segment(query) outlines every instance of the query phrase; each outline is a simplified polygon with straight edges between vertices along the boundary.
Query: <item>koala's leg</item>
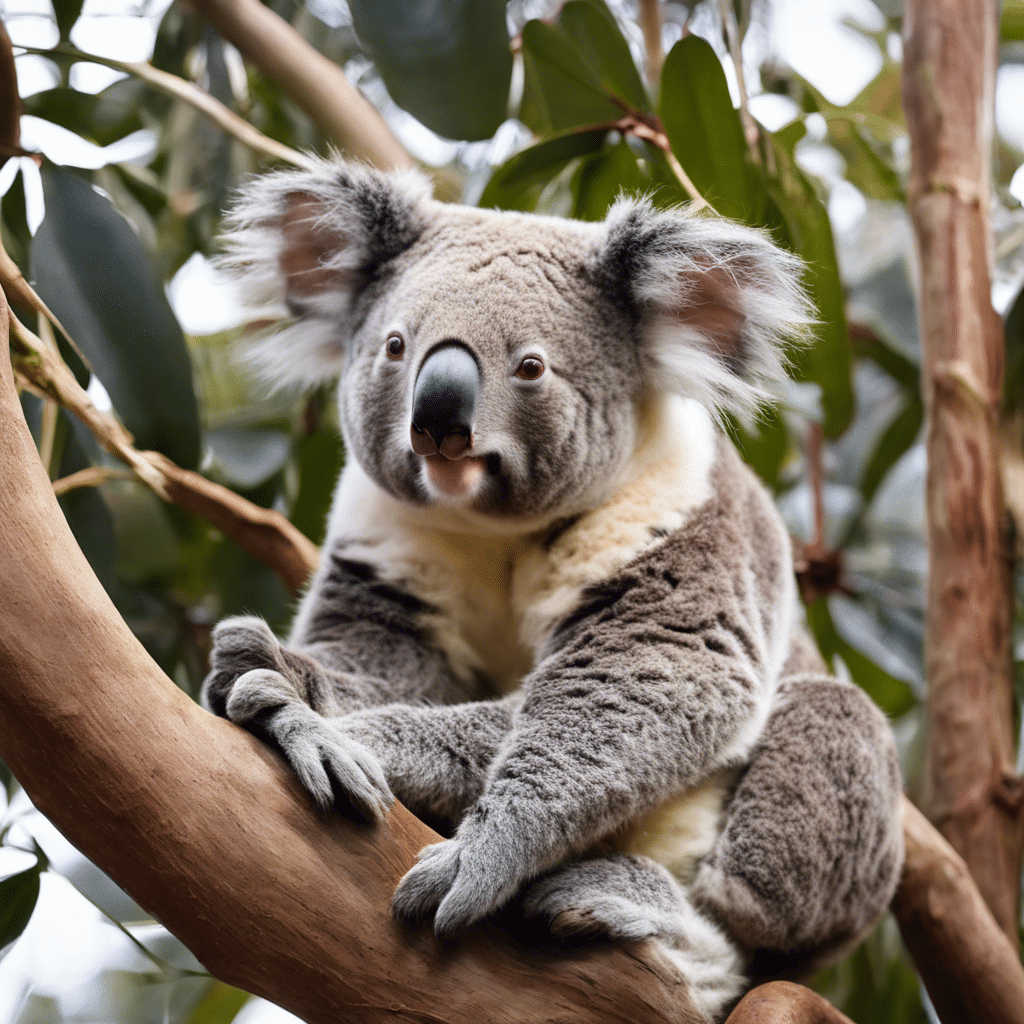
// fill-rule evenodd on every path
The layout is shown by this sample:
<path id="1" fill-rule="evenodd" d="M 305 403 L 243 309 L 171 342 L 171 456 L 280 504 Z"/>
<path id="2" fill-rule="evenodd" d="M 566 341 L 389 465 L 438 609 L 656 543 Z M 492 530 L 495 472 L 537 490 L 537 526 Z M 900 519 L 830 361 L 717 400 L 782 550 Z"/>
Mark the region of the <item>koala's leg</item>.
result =
<path id="1" fill-rule="evenodd" d="M 522 897 L 522 909 L 527 916 L 543 919 L 555 935 L 606 937 L 625 940 L 657 939 L 668 948 L 687 979 L 695 1005 L 712 1020 L 745 988 L 741 955 L 721 928 L 696 908 L 669 872 L 648 857 L 613 854 L 574 861 L 528 884 Z"/>
<path id="2" fill-rule="evenodd" d="M 442 706 L 391 704 L 356 712 L 331 721 L 333 726 L 373 752 L 380 760 L 392 792 L 416 814 L 435 824 L 453 827 L 484 790 L 489 769 L 499 747 L 512 725 L 513 715 L 523 696 L 519 692 L 501 700 Z"/>
<path id="3" fill-rule="evenodd" d="M 801 973 L 836 956 L 865 933 L 889 903 L 897 884 L 903 856 L 899 771 L 892 733 L 884 716 L 860 689 L 823 675 L 805 675 L 786 680 L 745 772 L 727 809 L 724 829 L 711 853 L 702 864 L 690 891 L 695 901 L 714 915 L 727 930 L 767 971 Z"/>

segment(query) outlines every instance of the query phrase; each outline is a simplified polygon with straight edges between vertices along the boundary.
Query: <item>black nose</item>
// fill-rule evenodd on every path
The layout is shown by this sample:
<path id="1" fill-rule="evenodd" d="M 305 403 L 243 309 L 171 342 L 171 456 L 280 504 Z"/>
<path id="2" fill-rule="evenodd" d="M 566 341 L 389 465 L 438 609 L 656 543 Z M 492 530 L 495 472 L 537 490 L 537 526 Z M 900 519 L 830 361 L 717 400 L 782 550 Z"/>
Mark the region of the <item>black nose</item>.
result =
<path id="1" fill-rule="evenodd" d="M 474 356 L 461 344 L 452 342 L 443 344 L 429 355 L 421 367 L 414 387 L 411 443 L 414 453 L 425 456 L 439 453 L 450 459 L 455 459 L 466 453 L 472 445 L 476 401 L 480 386 L 480 371 Z"/>

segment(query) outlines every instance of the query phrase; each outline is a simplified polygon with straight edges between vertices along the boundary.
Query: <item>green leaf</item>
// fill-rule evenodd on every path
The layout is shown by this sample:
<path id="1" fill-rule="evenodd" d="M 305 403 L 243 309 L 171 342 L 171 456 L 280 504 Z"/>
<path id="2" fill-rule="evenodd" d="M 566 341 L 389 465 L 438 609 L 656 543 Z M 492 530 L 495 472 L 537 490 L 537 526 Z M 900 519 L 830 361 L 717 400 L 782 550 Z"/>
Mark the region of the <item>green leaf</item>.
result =
<path id="1" fill-rule="evenodd" d="M 570 41 L 557 28 L 534 19 L 525 24 L 522 35 L 522 50 L 524 65 L 524 95 L 519 116 L 522 121 L 536 133 L 546 135 L 585 125 L 612 123 L 623 116 L 624 110 L 613 103 L 600 81 L 585 63 Z"/>
<path id="2" fill-rule="evenodd" d="M 38 861 L 36 865 L 0 881 L 0 958 L 6 953 L 7 949 L 22 933 L 30 920 L 39 896 L 42 863 Z"/>
<path id="3" fill-rule="evenodd" d="M 596 152 L 601 149 L 608 134 L 608 129 L 600 128 L 586 131 L 568 131 L 523 150 L 495 169 L 479 201 L 479 206 L 511 210 L 530 210 L 534 208 L 537 197 L 544 187 L 574 158 Z"/>
<path id="4" fill-rule="evenodd" d="M 83 5 L 83 0 L 51 0 L 60 36 L 61 41 L 68 41 L 71 31 L 78 19 Z"/>
<path id="5" fill-rule="evenodd" d="M 335 483 L 344 461 L 341 441 L 337 433 L 330 429 L 322 429 L 300 439 L 295 447 L 299 474 L 299 489 L 292 507 L 290 518 L 293 524 L 315 543 L 321 543 L 324 537 L 327 517 Z"/>
<path id="6" fill-rule="evenodd" d="M 723 216 L 749 220 L 753 216 L 755 204 L 746 157 L 746 144 L 738 112 L 733 108 L 723 68 L 712 47 L 698 36 L 690 35 L 677 42 L 666 58 L 662 74 L 659 112 L 674 154 L 702 196 Z"/>
<path id="7" fill-rule="evenodd" d="M 183 335 L 138 238 L 112 205 L 79 176 L 44 166 L 45 217 L 31 245 L 31 267 L 37 289 L 87 356 L 139 449 L 157 449 L 185 468 L 195 468 L 200 458 L 200 430 L 190 362 Z"/>
<path id="8" fill-rule="evenodd" d="M 906 682 L 891 675 L 841 637 L 835 625 L 827 598 L 822 598 L 806 606 L 808 624 L 823 656 L 831 667 L 837 655 L 842 658 L 854 680 L 886 714 L 897 718 L 915 706 L 916 699 L 912 689 Z"/>
<path id="9" fill-rule="evenodd" d="M 876 150 L 875 146 L 856 124 L 852 123 L 842 112 L 825 114 L 830 142 L 844 157 L 846 164 L 845 178 L 863 193 L 866 198 L 901 203 L 905 201 L 905 192 L 899 176 Z"/>
<path id="10" fill-rule="evenodd" d="M 924 407 L 919 395 L 914 395 L 892 421 L 883 433 L 876 446 L 865 469 L 859 486 L 866 506 L 870 501 L 892 467 L 914 444 L 920 431 L 924 418 Z"/>
<path id="11" fill-rule="evenodd" d="M 242 1007 L 252 998 L 250 994 L 221 982 L 216 981 L 193 1009 L 186 1024 L 228 1024 L 235 1019 Z"/>
<path id="12" fill-rule="evenodd" d="M 776 406 L 772 405 L 763 410 L 753 431 L 748 431 L 733 418 L 728 419 L 726 425 L 730 436 L 743 458 L 757 473 L 764 482 L 774 489 L 779 487 L 781 471 L 790 450 L 790 439 L 785 420 Z"/>
<path id="13" fill-rule="evenodd" d="M 593 77 L 600 85 L 606 95 L 616 97 L 634 110 L 646 112 L 650 110 L 650 102 L 626 41 L 608 7 L 600 0 L 571 0 L 563 5 L 555 24 L 571 43 Z"/>
<path id="14" fill-rule="evenodd" d="M 24 99 L 25 112 L 59 125 L 100 145 L 105 146 L 144 126 L 140 113 L 144 87 L 141 80 L 129 77 L 116 82 L 97 94 L 87 94 L 62 86 L 36 93 Z"/>
<path id="15" fill-rule="evenodd" d="M 622 194 L 637 194 L 647 191 L 651 184 L 651 179 L 642 172 L 635 154 L 625 140 L 621 140 L 614 145 L 606 147 L 600 152 L 582 160 L 574 176 L 571 188 L 574 198 L 572 216 L 578 219 L 594 221 L 603 220 L 613 202 Z"/>
<path id="16" fill-rule="evenodd" d="M 784 238 L 779 239 L 802 258 L 806 265 L 804 283 L 817 312 L 819 322 L 813 343 L 790 353 L 794 374 L 798 380 L 812 381 L 821 387 L 824 410 L 824 434 L 830 438 L 838 437 L 850 422 L 855 407 L 851 376 L 851 343 L 846 319 L 844 290 L 841 281 L 829 217 L 811 182 L 797 165 L 793 154 L 796 142 L 803 133 L 803 126 L 789 126 L 766 142 L 772 149 L 775 174 L 765 177 L 765 185 L 772 202 L 765 226 L 782 226 Z M 772 224 L 772 214 L 779 220 Z"/>
<path id="17" fill-rule="evenodd" d="M 350 0 L 349 7 L 358 37 L 380 73 L 394 101 L 438 134 L 453 139 L 478 140 L 490 138 L 505 119 L 513 64 L 505 16 L 505 0 Z"/>

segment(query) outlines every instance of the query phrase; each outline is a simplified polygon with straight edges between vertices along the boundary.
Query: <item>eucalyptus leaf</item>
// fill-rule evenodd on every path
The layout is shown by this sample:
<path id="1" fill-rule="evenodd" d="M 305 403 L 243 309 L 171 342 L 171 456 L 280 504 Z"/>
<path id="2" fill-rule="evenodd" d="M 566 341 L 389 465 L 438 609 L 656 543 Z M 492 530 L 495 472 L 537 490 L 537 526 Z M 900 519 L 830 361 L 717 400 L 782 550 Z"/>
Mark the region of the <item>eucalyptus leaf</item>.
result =
<path id="1" fill-rule="evenodd" d="M 644 174 L 639 165 L 636 156 L 625 140 L 621 140 L 582 160 L 573 178 L 571 189 L 574 195 L 573 218 L 594 221 L 603 220 L 613 202 L 622 194 L 638 194 L 646 191 L 650 185 L 650 178 Z"/>
<path id="2" fill-rule="evenodd" d="M 842 637 L 835 624 L 828 598 L 820 598 L 807 606 L 807 620 L 823 656 L 831 667 L 837 655 L 845 663 L 853 679 L 889 717 L 898 717 L 916 705 L 916 696 L 908 683 L 891 675 Z"/>
<path id="3" fill-rule="evenodd" d="M 924 418 L 924 408 L 920 396 L 916 395 L 911 397 L 905 406 L 887 427 L 871 455 L 860 483 L 860 489 L 866 504 L 870 501 L 890 470 L 915 442 L 923 424 Z"/>
<path id="4" fill-rule="evenodd" d="M 51 0 L 61 40 L 65 42 L 69 39 L 70 33 L 79 17 L 83 6 L 83 0 Z"/>
<path id="5" fill-rule="evenodd" d="M 752 193 L 750 175 L 746 161 L 746 144 L 738 112 L 733 108 L 723 68 L 712 47 L 700 37 L 691 34 L 677 42 L 667 56 L 662 73 L 659 112 L 674 154 L 701 195 L 723 216 L 750 220 L 755 212 L 756 201 Z"/>
<path id="6" fill-rule="evenodd" d="M 280 429 L 264 427 L 224 426 L 208 430 L 206 437 L 212 457 L 212 468 L 216 474 L 222 476 L 231 484 L 245 490 L 252 490 L 282 470 L 291 452 L 292 442 L 288 433 Z"/>
<path id="7" fill-rule="evenodd" d="M 546 135 L 581 126 L 613 123 L 625 114 L 623 107 L 613 102 L 612 95 L 599 76 L 598 72 L 587 63 L 571 38 L 558 26 L 532 19 L 524 27 L 522 34 L 522 51 L 524 66 L 524 92 L 519 116 L 524 123 L 538 134 Z"/>
<path id="8" fill-rule="evenodd" d="M 41 861 L 34 866 L 0 881 L 0 960 L 9 950 L 11 945 L 22 933 L 30 920 L 38 899 L 40 889 Z"/>
<path id="9" fill-rule="evenodd" d="M 794 153 L 796 142 L 805 130 L 800 126 L 789 126 L 766 143 L 771 147 L 773 174 L 765 173 L 765 185 L 772 202 L 770 210 L 777 216 L 784 235 L 780 240 L 804 260 L 806 268 L 804 282 L 819 319 L 813 343 L 790 353 L 792 368 L 797 379 L 816 383 L 821 387 L 824 411 L 823 433 L 830 438 L 838 437 L 850 422 L 855 407 L 851 377 L 851 343 L 845 309 L 845 300 L 828 213 L 811 183 L 796 163 Z M 764 226 L 772 227 L 771 219 Z"/>
<path id="10" fill-rule="evenodd" d="M 545 140 L 517 153 L 494 171 L 479 201 L 479 206 L 511 210 L 532 210 L 541 190 L 574 158 L 598 152 L 604 144 L 609 131 L 603 127 L 584 131 L 571 130 Z"/>
<path id="11" fill-rule="evenodd" d="M 123 217 L 81 177 L 46 165 L 43 176 L 46 214 L 31 247 L 31 269 L 37 288 L 86 355 L 139 449 L 158 449 L 184 468 L 196 468 L 200 454 L 200 432 L 190 359 L 179 326 L 142 245 Z"/>
<path id="12" fill-rule="evenodd" d="M 325 534 L 327 517 L 335 483 L 344 461 L 341 439 L 333 430 L 323 429 L 300 438 L 296 446 L 296 458 L 299 474 L 299 488 L 291 510 L 290 519 L 296 527 L 317 544 L 321 543 Z"/>
<path id="13" fill-rule="evenodd" d="M 438 134 L 451 139 L 480 140 L 492 136 L 506 116 L 512 69 L 512 60 L 505 15 L 505 0 L 348 0 L 353 23 L 363 47 L 374 62 L 394 101 Z"/>

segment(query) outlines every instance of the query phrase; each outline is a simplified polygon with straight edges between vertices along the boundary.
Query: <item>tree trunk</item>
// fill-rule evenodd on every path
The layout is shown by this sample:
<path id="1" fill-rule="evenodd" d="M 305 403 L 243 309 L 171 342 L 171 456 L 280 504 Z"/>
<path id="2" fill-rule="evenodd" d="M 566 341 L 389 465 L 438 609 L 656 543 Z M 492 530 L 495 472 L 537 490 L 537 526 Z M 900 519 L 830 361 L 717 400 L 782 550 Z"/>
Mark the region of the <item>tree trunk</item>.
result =
<path id="1" fill-rule="evenodd" d="M 923 356 L 922 385 L 926 411 L 928 466 L 927 488 L 929 575 L 926 639 L 929 727 L 924 802 L 928 814 L 965 860 L 1000 925 L 1017 948 L 1022 837 L 1019 793 L 1013 775 L 1011 624 L 1012 601 L 1010 552 L 1000 475 L 998 425 L 1004 351 L 1001 323 L 990 302 L 990 175 L 998 22 L 997 0 L 908 0 L 904 8 L 903 98 L 911 140 L 912 159 L 908 202 L 916 235 L 919 261 L 919 298 Z"/>

